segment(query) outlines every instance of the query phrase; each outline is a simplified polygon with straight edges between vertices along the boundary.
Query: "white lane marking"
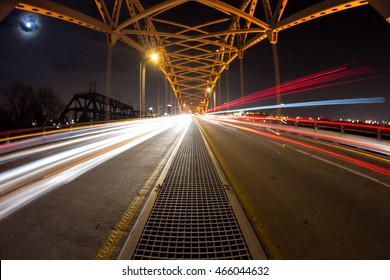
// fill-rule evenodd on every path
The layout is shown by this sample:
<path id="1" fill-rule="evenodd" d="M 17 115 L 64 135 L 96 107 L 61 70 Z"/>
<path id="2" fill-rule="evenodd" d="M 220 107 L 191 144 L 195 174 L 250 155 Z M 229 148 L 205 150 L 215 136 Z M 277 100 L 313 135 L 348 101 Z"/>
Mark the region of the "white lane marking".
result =
<path id="1" fill-rule="evenodd" d="M 365 178 L 369 180 L 373 181 L 386 187 L 390 188 L 390 185 L 383 182 L 377 179 L 360 172 L 357 171 L 344 166 L 331 161 L 317 156 L 311 154 L 301 150 L 295 149 L 298 152 L 314 158 L 332 165 L 350 172 L 357 175 Z"/>
<path id="2" fill-rule="evenodd" d="M 278 131 L 268 128 L 265 129 L 270 132 L 279 136 L 280 134 Z"/>

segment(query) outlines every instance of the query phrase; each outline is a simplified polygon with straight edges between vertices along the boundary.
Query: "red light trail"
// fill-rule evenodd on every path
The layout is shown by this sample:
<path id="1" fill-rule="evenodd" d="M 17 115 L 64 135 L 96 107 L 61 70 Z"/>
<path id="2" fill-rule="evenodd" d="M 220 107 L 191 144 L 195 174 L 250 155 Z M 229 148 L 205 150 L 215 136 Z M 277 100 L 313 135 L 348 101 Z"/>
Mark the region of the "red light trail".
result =
<path id="1" fill-rule="evenodd" d="M 218 120 L 218 122 L 222 122 L 226 125 L 239 129 L 247 131 L 273 139 L 282 140 L 289 143 L 310 149 L 311 150 L 337 158 L 349 163 L 351 163 L 368 169 L 385 175 L 390 176 L 390 170 L 379 166 L 346 156 L 321 148 L 299 141 L 278 135 L 262 131 L 252 128 L 244 126 L 237 124 L 233 124 L 227 121 L 222 120 Z M 237 121 L 238 124 L 241 121 Z"/>
<path id="2" fill-rule="evenodd" d="M 348 79 L 350 78 L 374 72 L 373 68 L 366 66 L 353 69 L 348 69 L 346 65 L 326 70 L 313 74 L 290 81 L 280 85 L 279 90 L 280 96 L 284 96 L 297 93 L 345 84 L 378 78 L 381 76 L 374 76 L 362 77 L 354 79 Z M 249 95 L 232 101 L 227 104 L 222 104 L 208 110 L 208 112 L 213 112 L 222 110 L 228 108 L 236 107 L 258 101 L 275 98 L 277 91 L 277 87 L 275 86 Z"/>
<path id="3" fill-rule="evenodd" d="M 238 120 L 242 120 L 261 121 L 279 121 L 295 123 L 305 123 L 315 125 L 313 124 L 319 125 L 340 127 L 342 126 L 345 128 L 353 128 L 371 131 L 375 131 L 380 130 L 386 132 L 390 132 L 390 127 L 381 126 L 377 125 L 362 124 L 346 122 L 338 121 L 318 120 L 303 118 L 270 117 L 268 116 L 254 116 L 247 115 L 243 116 L 234 116 L 233 118 Z"/>

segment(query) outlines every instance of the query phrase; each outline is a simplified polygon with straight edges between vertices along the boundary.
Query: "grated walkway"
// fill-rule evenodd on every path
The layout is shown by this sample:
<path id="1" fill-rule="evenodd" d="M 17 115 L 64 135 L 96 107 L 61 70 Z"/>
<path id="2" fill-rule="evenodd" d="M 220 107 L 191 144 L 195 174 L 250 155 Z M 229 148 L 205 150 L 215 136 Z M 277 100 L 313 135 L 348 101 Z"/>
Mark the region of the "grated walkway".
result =
<path id="1" fill-rule="evenodd" d="M 131 241 L 136 248 L 125 258 L 139 259 L 252 259 L 251 253 L 226 192 L 226 186 L 221 179 L 210 156 L 199 129 L 193 120 L 175 156 L 172 163 L 161 186 L 141 234 L 137 242 Z"/>

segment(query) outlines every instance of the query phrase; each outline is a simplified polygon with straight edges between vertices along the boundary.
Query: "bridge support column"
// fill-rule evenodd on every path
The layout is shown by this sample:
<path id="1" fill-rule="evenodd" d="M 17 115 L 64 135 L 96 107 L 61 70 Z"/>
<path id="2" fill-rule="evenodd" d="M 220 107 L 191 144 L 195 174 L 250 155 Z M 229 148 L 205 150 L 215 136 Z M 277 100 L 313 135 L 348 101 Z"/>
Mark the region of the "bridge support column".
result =
<path id="1" fill-rule="evenodd" d="M 111 98 L 111 78 L 112 64 L 113 48 L 116 42 L 117 38 L 114 34 L 108 34 L 107 37 L 107 47 L 108 45 L 107 52 L 106 75 L 105 86 L 105 94 L 104 94 L 106 99 L 105 106 L 105 119 L 110 121 L 111 117 L 111 106 L 110 102 Z"/>
<path id="2" fill-rule="evenodd" d="M 217 102 L 217 106 L 221 105 L 221 76 L 222 75 L 218 74 L 218 89 Z"/>
<path id="3" fill-rule="evenodd" d="M 368 0 L 369 4 L 386 19 L 387 22 L 390 23 L 390 1 L 388 0 Z"/>
<path id="4" fill-rule="evenodd" d="M 277 108 L 277 116 L 280 118 L 282 114 L 281 111 L 281 104 L 280 85 L 280 74 L 278 56 L 277 47 L 276 43 L 270 45 L 272 45 L 272 50 L 273 54 L 275 79 L 276 93 L 276 103 L 278 107 Z"/>
<path id="5" fill-rule="evenodd" d="M 112 63 L 113 45 L 109 44 L 108 45 L 107 56 L 106 71 L 105 90 L 105 118 L 106 120 L 110 120 L 110 113 L 111 109 L 110 106 L 109 101 L 111 97 L 111 77 Z"/>
<path id="6" fill-rule="evenodd" d="M 140 98 L 139 117 L 141 118 L 145 117 L 145 88 L 146 82 L 145 84 L 146 76 L 146 63 L 145 59 L 142 58 L 140 62 Z"/>
<path id="7" fill-rule="evenodd" d="M 229 102 L 230 104 L 229 89 L 229 70 L 227 67 L 225 71 L 226 75 L 226 94 L 227 98 L 226 102 L 227 106 L 227 110 L 230 110 L 230 106 Z"/>
<path id="8" fill-rule="evenodd" d="M 240 84 L 241 98 L 244 97 L 244 78 L 243 61 L 243 51 L 239 51 L 239 55 L 240 69 Z"/>
<path id="9" fill-rule="evenodd" d="M 158 74 L 160 73 L 157 73 L 157 113 L 159 117 L 160 115 L 160 76 Z"/>
<path id="10" fill-rule="evenodd" d="M 273 57 L 274 67 L 275 84 L 276 90 L 276 99 L 277 111 L 277 115 L 280 119 L 282 113 L 281 112 L 281 106 L 280 85 L 280 74 L 278 57 L 277 46 L 278 33 L 276 32 L 270 31 L 266 34 L 272 46 Z"/>

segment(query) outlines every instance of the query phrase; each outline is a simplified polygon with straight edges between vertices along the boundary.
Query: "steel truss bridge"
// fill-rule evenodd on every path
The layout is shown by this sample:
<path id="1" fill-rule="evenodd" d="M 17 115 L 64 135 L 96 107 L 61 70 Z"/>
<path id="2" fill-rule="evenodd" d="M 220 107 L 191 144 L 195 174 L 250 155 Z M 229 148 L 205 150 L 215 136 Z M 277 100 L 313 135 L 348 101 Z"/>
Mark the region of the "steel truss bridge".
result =
<path id="1" fill-rule="evenodd" d="M 390 3 L 386 0 L 334 0 L 312 1 L 316 3 L 291 15 L 285 16 L 285 9 L 290 5 L 294 5 L 294 1 L 282 0 L 223 0 L 160 0 L 152 1 L 130 0 L 94 0 L 100 19 L 49 0 L 1 0 L 0 5 L 0 21 L 14 9 L 19 9 L 55 18 L 106 34 L 108 49 L 105 96 L 110 99 L 112 53 L 114 45 L 119 41 L 140 52 L 142 56 L 140 64 L 140 77 L 145 69 L 145 64 L 153 53 L 158 53 L 158 64 L 173 92 L 181 111 L 204 113 L 208 108 L 211 96 L 222 73 L 229 68 L 230 63 L 238 58 L 240 62 L 241 96 L 244 95 L 242 59 L 246 50 L 263 41 L 270 43 L 273 47 L 275 82 L 276 86 L 280 83 L 277 50 L 278 34 L 282 31 L 321 17 L 364 5 L 372 5 L 390 24 Z M 145 79 L 140 78 L 140 115 L 145 111 Z M 280 104 L 280 96 L 276 101 Z"/>
<path id="2" fill-rule="evenodd" d="M 134 118 L 135 114 L 133 107 L 123 103 L 110 98 L 106 98 L 106 97 L 98 93 L 94 92 L 89 92 L 87 93 L 75 94 L 58 119 L 56 123 L 59 124 L 69 124 L 75 122 L 82 122 L 101 121 L 109 119 L 112 120 Z M 106 116 L 107 111 L 104 109 L 109 108 L 108 113 L 109 111 L 110 115 Z"/>

